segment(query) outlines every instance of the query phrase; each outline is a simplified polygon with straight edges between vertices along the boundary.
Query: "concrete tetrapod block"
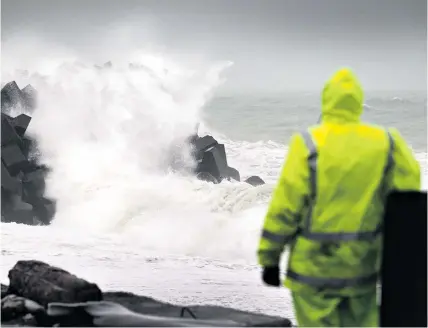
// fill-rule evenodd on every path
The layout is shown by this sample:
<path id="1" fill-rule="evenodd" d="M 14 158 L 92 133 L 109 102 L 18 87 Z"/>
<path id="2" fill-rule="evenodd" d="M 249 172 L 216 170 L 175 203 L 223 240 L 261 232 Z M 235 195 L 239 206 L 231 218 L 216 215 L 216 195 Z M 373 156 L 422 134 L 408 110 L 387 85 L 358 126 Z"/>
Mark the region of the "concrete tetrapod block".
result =
<path id="1" fill-rule="evenodd" d="M 12 123 L 14 128 L 15 128 L 16 133 L 21 137 L 23 137 L 28 127 L 31 120 L 31 117 L 25 114 L 21 114 L 14 118 L 13 119 Z"/>
<path id="2" fill-rule="evenodd" d="M 1 157 L 3 162 L 11 176 L 15 176 L 22 171 L 25 172 L 29 166 L 28 160 L 27 160 L 22 151 L 16 144 L 11 144 L 6 146 L 2 146 L 1 151 Z"/>
<path id="3" fill-rule="evenodd" d="M 1 187 L 11 193 L 17 194 L 21 194 L 21 185 L 20 181 L 15 178 L 11 176 L 3 162 L 2 160 L 1 163 Z"/>
<path id="4" fill-rule="evenodd" d="M 54 216 L 56 211 L 56 202 L 52 200 L 45 198 L 39 198 L 31 201 L 31 203 L 33 206 L 33 210 L 36 216 L 40 221 L 41 223 L 46 224 L 46 225 L 50 223 Z"/>
<path id="5" fill-rule="evenodd" d="M 202 151 L 215 145 L 218 143 L 212 136 L 207 135 L 203 137 L 196 137 L 198 138 L 194 139 L 193 144 L 194 146 L 197 151 Z"/>
<path id="6" fill-rule="evenodd" d="M 17 194 L 13 194 L 5 195 L 4 196 L 2 192 L 2 222 L 13 222 L 30 225 L 34 225 L 34 218 L 35 216 L 32 205 L 22 201 L 21 197 Z"/>
<path id="7" fill-rule="evenodd" d="M 11 81 L 4 86 L 1 91 L 1 111 L 3 112 L 17 106 L 25 106 L 25 100 L 21 91 L 15 81 Z"/>
<path id="8" fill-rule="evenodd" d="M 4 146 L 10 144 L 18 144 L 18 146 L 21 142 L 20 136 L 18 135 L 12 122 L 12 118 L 6 114 L 2 113 L 1 116 L 1 145 Z"/>
<path id="9" fill-rule="evenodd" d="M 199 173 L 204 172 L 211 174 L 219 183 L 223 178 L 225 168 L 225 164 L 220 154 L 216 148 L 214 146 L 203 152 L 202 160 L 198 164 L 196 171 Z"/>
<path id="10" fill-rule="evenodd" d="M 39 169 L 25 174 L 22 180 L 23 190 L 23 197 L 43 197 L 45 190 L 45 176 L 46 174 L 45 170 Z"/>
<path id="11" fill-rule="evenodd" d="M 223 179 L 228 178 L 228 169 L 227 160 L 224 151 L 224 146 L 217 144 L 216 146 L 211 149 L 210 149 L 206 151 L 212 153 L 219 173 L 222 180 Z"/>
<path id="12" fill-rule="evenodd" d="M 216 184 L 217 184 L 221 181 L 219 181 L 209 173 L 207 172 L 198 172 L 196 176 L 198 180 L 209 182 Z"/>
<path id="13" fill-rule="evenodd" d="M 229 180 L 232 179 L 236 180 L 236 181 L 240 182 L 240 174 L 238 170 L 232 167 L 227 167 L 226 170 L 227 177 Z"/>
<path id="14" fill-rule="evenodd" d="M 20 224 L 33 225 L 34 225 L 34 218 L 35 216 L 32 207 L 28 208 L 30 209 L 22 209 L 10 211 L 3 221 L 2 222 L 10 223 L 13 222 L 19 222 Z M 13 218 L 13 220 L 7 220 L 7 218 Z"/>

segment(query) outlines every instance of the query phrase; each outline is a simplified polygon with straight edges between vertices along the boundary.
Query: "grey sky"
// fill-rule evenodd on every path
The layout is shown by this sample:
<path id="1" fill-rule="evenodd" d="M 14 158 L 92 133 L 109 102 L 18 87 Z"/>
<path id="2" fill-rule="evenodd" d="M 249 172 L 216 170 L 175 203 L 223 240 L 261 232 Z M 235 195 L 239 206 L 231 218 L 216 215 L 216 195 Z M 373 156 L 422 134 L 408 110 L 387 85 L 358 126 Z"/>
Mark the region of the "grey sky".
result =
<path id="1" fill-rule="evenodd" d="M 3 52 L 11 51 L 10 43 L 16 35 L 31 33 L 42 37 L 46 40 L 66 46 L 93 60 L 107 61 L 115 53 L 153 44 L 167 51 L 185 54 L 190 53 L 217 60 L 230 60 L 236 64 L 227 71 L 228 83 L 224 86 L 230 89 L 279 91 L 290 89 L 320 90 L 324 82 L 337 67 L 344 65 L 352 67 L 360 77 L 366 89 L 426 90 L 427 30 L 426 24 L 427 2 L 422 0 L 215 0 L 22 0 L 2 0 L 2 38 Z"/>

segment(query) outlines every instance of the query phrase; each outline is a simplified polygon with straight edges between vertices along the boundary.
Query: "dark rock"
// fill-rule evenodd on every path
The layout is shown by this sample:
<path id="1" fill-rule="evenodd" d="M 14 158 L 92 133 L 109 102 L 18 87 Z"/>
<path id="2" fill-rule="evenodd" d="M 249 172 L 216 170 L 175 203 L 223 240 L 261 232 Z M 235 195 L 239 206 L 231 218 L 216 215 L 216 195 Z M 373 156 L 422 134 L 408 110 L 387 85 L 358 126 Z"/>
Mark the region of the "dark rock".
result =
<path id="1" fill-rule="evenodd" d="M 4 164 L 7 170 L 11 176 L 15 176 L 19 174 L 19 173 L 28 169 L 28 162 L 21 149 L 15 144 L 12 144 L 2 147 L 1 152 L 1 157 Z"/>
<path id="2" fill-rule="evenodd" d="M 280 327 L 291 327 L 291 321 L 287 319 L 242 311 L 218 306 L 192 306 L 184 307 L 158 301 L 152 298 L 121 292 L 106 292 L 104 296 L 105 302 L 91 302 L 76 304 L 69 304 L 53 303 L 49 304 L 47 312 L 52 321 L 62 326 L 66 326 L 129 327 L 165 327 L 169 326 L 182 327 L 200 326 L 213 327 L 263 326 Z"/>
<path id="3" fill-rule="evenodd" d="M 10 214 L 9 216 L 10 211 L 13 211 L 13 193 L 12 193 L 2 187 L 1 192 L 1 213 L 2 217 L 1 218 L 1 222 L 11 222 L 9 221 Z"/>
<path id="4" fill-rule="evenodd" d="M 159 301 L 150 297 L 141 296 L 130 293 L 122 292 L 105 292 L 102 298 L 106 301 L 114 302 L 121 305 L 134 312 L 142 314 L 172 318 L 191 318 L 201 320 L 230 320 L 236 323 L 243 324 L 247 326 L 291 327 L 291 321 L 285 318 L 278 317 L 238 310 L 229 307 L 201 305 L 193 306 L 181 306 Z"/>
<path id="5" fill-rule="evenodd" d="M 35 146 L 35 141 L 29 138 L 26 138 L 25 136 L 21 138 L 21 143 L 22 147 L 21 148 L 24 154 L 30 161 L 30 163 L 33 158 L 32 157 L 32 151 L 34 150 Z"/>
<path id="6" fill-rule="evenodd" d="M 197 159 L 201 159 L 202 157 L 203 152 L 209 148 L 213 147 L 219 143 L 211 136 L 207 136 L 195 138 L 193 144 L 192 144 L 195 150 L 195 156 Z"/>
<path id="7" fill-rule="evenodd" d="M 195 134 L 189 137 L 189 141 L 192 147 L 193 151 L 192 153 L 197 163 L 195 173 L 199 179 L 216 183 L 220 183 L 223 179 L 240 181 L 240 174 L 238 170 L 228 165 L 224 144 L 218 143 L 213 137 L 208 135 L 200 138 L 197 134 L 198 124 L 195 129 Z M 257 180 L 251 177 L 249 183 L 256 186 L 264 183 L 262 179 L 256 176 Z"/>
<path id="8" fill-rule="evenodd" d="M 59 325 L 76 326 L 114 327 L 185 327 L 199 327 L 203 326 L 208 327 L 230 327 L 247 326 L 243 323 L 236 322 L 232 320 L 226 320 L 217 318 L 213 319 L 202 319 L 158 316 L 154 315 L 141 314 L 134 312 L 119 304 L 111 302 L 92 302 L 76 304 L 67 304 L 53 303 L 48 306 L 48 316 L 58 319 L 56 321 Z"/>
<path id="9" fill-rule="evenodd" d="M 48 225 L 54 217 L 56 210 L 56 202 L 53 201 L 45 198 L 38 198 L 32 203 L 33 207 L 33 210 L 36 217 L 39 221 L 37 222 L 44 224 L 44 225 Z"/>
<path id="10" fill-rule="evenodd" d="M 266 183 L 258 176 L 252 176 L 248 178 L 243 182 L 245 182 L 253 186 L 265 185 L 264 184 Z"/>
<path id="11" fill-rule="evenodd" d="M 4 319 L 2 318 L 2 322 L 1 326 L 4 327 L 38 327 L 36 326 L 49 327 L 53 325 L 46 324 L 40 325 L 32 314 L 27 314 L 25 315 L 12 320 L 3 321 Z"/>
<path id="12" fill-rule="evenodd" d="M 8 215 L 2 216 L 2 222 L 8 223 L 13 222 L 18 222 L 22 224 L 33 225 L 35 225 L 35 218 L 34 213 L 32 209 L 32 206 L 28 204 L 25 204 L 30 206 L 30 208 L 26 209 L 25 208 L 19 209 L 14 209 L 13 211 L 7 212 L 6 213 L 10 215 Z M 13 220 L 11 220 L 11 217 L 13 217 Z"/>
<path id="13" fill-rule="evenodd" d="M 8 286 L 3 284 L 1 284 L 1 299 L 3 299 L 8 293 Z"/>
<path id="14" fill-rule="evenodd" d="M 21 137 L 23 137 L 28 127 L 31 120 L 31 117 L 25 114 L 21 114 L 14 118 L 12 123 L 17 134 Z"/>
<path id="15" fill-rule="evenodd" d="M 228 167 L 226 168 L 228 179 L 233 179 L 239 182 L 240 180 L 240 174 L 238 170 L 234 168 L 230 167 Z"/>
<path id="16" fill-rule="evenodd" d="M 18 194 L 18 196 L 21 192 L 21 185 L 20 181 L 11 176 L 7 169 L 2 160 L 1 165 L 1 179 L 2 195 L 4 190 L 13 194 Z M 5 204 L 2 200 L 2 205 L 4 206 Z"/>
<path id="17" fill-rule="evenodd" d="M 6 84 L 2 87 L 1 94 L 1 108 L 2 112 L 7 112 L 14 108 L 18 108 L 24 110 L 32 111 L 35 109 L 37 102 L 37 93 L 35 89 L 30 85 L 28 85 L 22 90 L 19 88 L 15 81 L 13 81 Z"/>
<path id="18" fill-rule="evenodd" d="M 1 93 L 1 109 L 2 113 L 11 110 L 12 108 L 19 107 L 25 107 L 25 99 L 20 89 L 16 83 L 17 82 L 13 81 L 8 83 L 2 88 Z"/>
<path id="19" fill-rule="evenodd" d="M 10 281 L 9 288 L 11 293 L 30 299 L 44 306 L 52 302 L 62 302 L 67 303 L 91 301 L 98 301 L 102 299 L 102 293 L 96 284 L 90 283 L 73 275 L 66 271 L 57 267 L 53 267 L 43 262 L 37 261 L 18 261 L 15 265 L 9 272 L 8 276 Z"/>
<path id="20" fill-rule="evenodd" d="M 209 173 L 207 172 L 199 172 L 196 176 L 198 180 L 209 182 L 216 184 L 220 183 L 219 182 L 218 180 Z"/>
<path id="21" fill-rule="evenodd" d="M 5 85 L 1 94 L 8 98 L 2 104 L 2 112 L 1 116 L 2 120 L 1 132 L 2 136 L 1 164 L 2 218 L 2 222 L 13 222 L 31 225 L 38 224 L 49 224 L 54 216 L 55 208 L 55 201 L 44 197 L 45 187 L 45 177 L 48 172 L 48 168 L 38 165 L 36 162 L 38 153 L 35 150 L 36 143 L 30 138 L 24 136 L 31 121 L 31 116 L 21 114 L 14 118 L 3 112 L 8 110 L 20 99 L 26 95 L 34 94 L 35 90 L 30 85 L 26 87 L 26 92 L 21 92 L 15 82 L 12 82 Z"/>
<path id="22" fill-rule="evenodd" d="M 45 179 L 46 171 L 41 168 L 25 174 L 22 180 L 23 194 L 22 196 L 24 201 L 34 202 L 38 199 L 42 197 L 45 191 Z"/>
<path id="23" fill-rule="evenodd" d="M 3 113 L 1 113 L 1 146 L 5 146 L 11 144 L 15 144 L 19 145 L 21 144 L 21 140 L 14 127 L 13 122 L 12 123 L 13 118 Z"/>
<path id="24" fill-rule="evenodd" d="M 197 166 L 195 172 L 198 178 L 202 178 L 202 180 L 216 182 L 214 183 L 219 183 L 224 179 L 230 180 L 231 178 L 239 181 L 239 172 L 235 169 L 228 166 L 224 145 L 219 143 L 211 136 L 207 136 L 195 139 L 192 144 L 194 149 L 193 155 L 197 162 Z M 214 180 L 210 177 L 214 177 Z"/>
<path id="25" fill-rule="evenodd" d="M 223 179 L 227 165 L 221 156 L 217 148 L 211 148 L 203 152 L 202 160 L 198 163 L 197 172 L 208 172 L 215 178 L 219 181 Z"/>
<path id="26" fill-rule="evenodd" d="M 26 316 L 28 314 L 37 314 L 45 312 L 44 308 L 39 304 L 31 300 L 11 294 L 10 294 L 1 299 L 1 318 L 2 322 L 5 321 L 9 321 Z"/>

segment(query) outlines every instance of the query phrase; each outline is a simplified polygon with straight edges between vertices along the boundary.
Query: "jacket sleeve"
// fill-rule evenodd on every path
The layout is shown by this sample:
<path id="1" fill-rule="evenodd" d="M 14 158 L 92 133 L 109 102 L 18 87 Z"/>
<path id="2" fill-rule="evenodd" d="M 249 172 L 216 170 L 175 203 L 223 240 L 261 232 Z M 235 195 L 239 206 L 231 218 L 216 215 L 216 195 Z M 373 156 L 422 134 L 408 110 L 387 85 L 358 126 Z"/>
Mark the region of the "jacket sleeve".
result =
<path id="1" fill-rule="evenodd" d="M 259 264 L 264 267 L 269 266 L 275 266 L 279 264 L 281 254 L 285 247 L 294 237 L 298 229 L 306 198 L 309 192 L 309 185 L 308 181 L 309 171 L 307 159 L 309 152 L 305 145 L 301 135 L 295 134 L 291 139 L 287 156 L 280 175 L 279 180 L 274 190 L 264 221 L 257 254 Z"/>
<path id="2" fill-rule="evenodd" d="M 413 152 L 402 137 L 398 130 L 394 129 L 389 130 L 394 142 L 392 172 L 389 179 L 389 191 L 408 191 L 421 190 L 421 178 L 420 165 L 414 156 Z"/>

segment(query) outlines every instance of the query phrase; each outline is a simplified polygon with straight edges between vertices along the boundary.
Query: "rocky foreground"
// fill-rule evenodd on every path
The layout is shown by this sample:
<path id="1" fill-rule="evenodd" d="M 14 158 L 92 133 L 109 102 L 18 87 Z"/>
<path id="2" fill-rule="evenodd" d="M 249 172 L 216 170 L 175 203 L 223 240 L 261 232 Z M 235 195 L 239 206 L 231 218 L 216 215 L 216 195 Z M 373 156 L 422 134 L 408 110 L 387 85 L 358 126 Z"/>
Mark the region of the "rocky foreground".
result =
<path id="1" fill-rule="evenodd" d="M 292 327 L 291 321 L 285 318 L 241 311 L 226 307 L 212 306 L 184 306 L 174 305 L 158 301 L 152 298 L 124 292 L 102 292 L 96 284 L 82 279 L 64 270 L 39 261 L 18 261 L 8 274 L 10 282 L 9 286 L 1 285 L 1 318 L 2 326 L 63 326 L 86 327 L 91 326 L 116 327 L 161 327 L 174 326 L 178 327 L 203 326 L 221 327 L 228 326 L 261 326 Z"/>

